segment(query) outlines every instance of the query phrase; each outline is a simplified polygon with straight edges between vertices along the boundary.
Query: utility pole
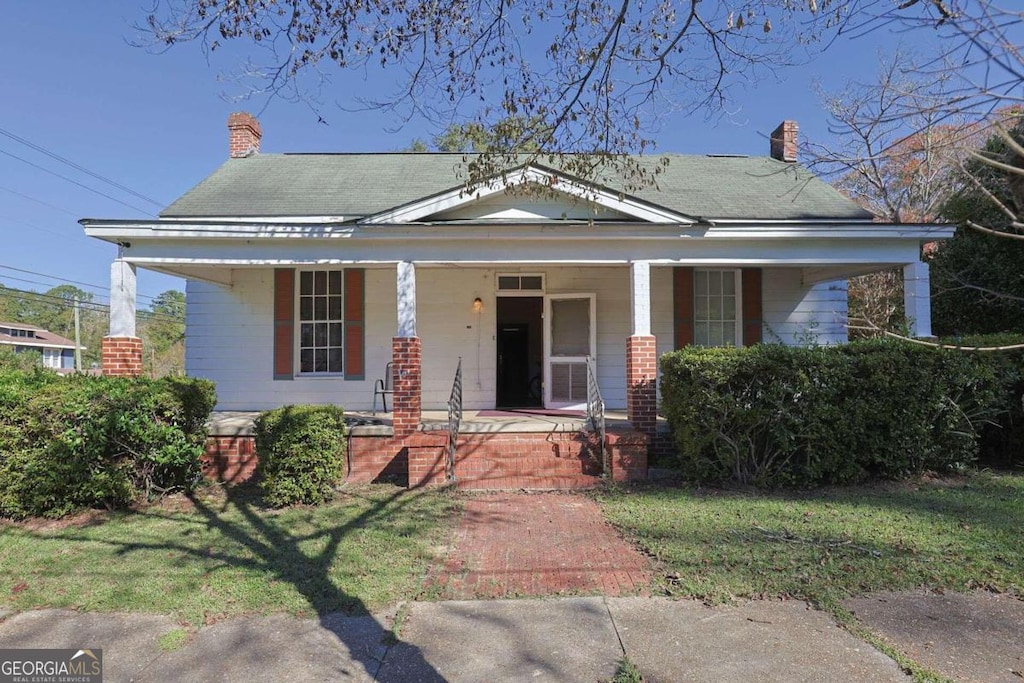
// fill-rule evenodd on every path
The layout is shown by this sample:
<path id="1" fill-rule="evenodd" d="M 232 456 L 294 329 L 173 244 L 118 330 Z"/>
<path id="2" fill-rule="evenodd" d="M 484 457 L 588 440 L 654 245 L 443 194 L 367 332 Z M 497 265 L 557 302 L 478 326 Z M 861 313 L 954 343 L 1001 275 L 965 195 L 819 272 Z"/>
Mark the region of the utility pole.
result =
<path id="1" fill-rule="evenodd" d="M 75 344 L 75 368 L 76 372 L 82 372 L 80 321 L 80 310 L 79 301 L 76 297 L 74 300 L 74 322 Z"/>

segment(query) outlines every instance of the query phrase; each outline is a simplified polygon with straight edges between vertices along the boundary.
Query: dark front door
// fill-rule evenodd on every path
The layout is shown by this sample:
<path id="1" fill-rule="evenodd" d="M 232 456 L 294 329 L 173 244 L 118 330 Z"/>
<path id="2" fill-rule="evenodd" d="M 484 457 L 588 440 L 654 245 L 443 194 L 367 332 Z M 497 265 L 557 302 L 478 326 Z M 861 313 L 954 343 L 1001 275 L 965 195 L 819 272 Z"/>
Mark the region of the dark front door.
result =
<path id="1" fill-rule="evenodd" d="M 508 324 L 499 326 L 497 338 L 498 367 L 497 388 L 497 405 L 504 407 L 520 407 L 529 405 L 528 345 L 529 331 L 527 324 Z"/>
<path id="2" fill-rule="evenodd" d="M 540 387 L 542 340 L 542 299 L 533 297 L 515 298 L 498 297 L 496 346 L 497 352 L 496 407 L 538 407 L 542 405 Z"/>

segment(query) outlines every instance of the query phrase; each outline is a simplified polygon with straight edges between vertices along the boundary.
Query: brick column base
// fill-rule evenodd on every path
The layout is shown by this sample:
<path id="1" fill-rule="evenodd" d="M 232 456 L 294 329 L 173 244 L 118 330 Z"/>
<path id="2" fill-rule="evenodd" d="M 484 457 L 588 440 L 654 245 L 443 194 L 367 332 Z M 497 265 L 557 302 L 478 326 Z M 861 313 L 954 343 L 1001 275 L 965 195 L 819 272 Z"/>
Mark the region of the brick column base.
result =
<path id="1" fill-rule="evenodd" d="M 445 467 L 447 452 L 448 435 L 444 433 L 421 433 L 404 439 L 406 451 L 408 455 L 408 488 L 416 488 L 426 486 L 437 486 L 447 483 Z"/>
<path id="2" fill-rule="evenodd" d="M 393 417 L 394 437 L 403 438 L 419 430 L 421 419 L 421 388 L 422 382 L 421 365 L 422 347 L 419 337 L 394 337 L 392 356 L 393 388 Z"/>
<path id="3" fill-rule="evenodd" d="M 102 374 L 109 376 L 140 376 L 143 372 L 143 344 L 141 339 L 137 337 L 113 337 L 109 336 L 102 339 L 101 346 Z"/>
<path id="4" fill-rule="evenodd" d="M 629 432 L 627 433 L 610 433 L 606 435 L 605 443 L 608 451 L 611 468 L 611 479 L 615 482 L 621 482 L 647 480 L 648 458 L 647 454 L 649 445 L 648 436 L 640 432 Z"/>
<path id="5" fill-rule="evenodd" d="M 653 442 L 656 431 L 657 407 L 657 392 L 656 379 L 657 375 L 656 338 L 652 336 L 631 336 L 627 339 L 626 356 L 627 394 L 627 410 L 628 418 L 634 427 L 648 436 L 649 442 Z"/>

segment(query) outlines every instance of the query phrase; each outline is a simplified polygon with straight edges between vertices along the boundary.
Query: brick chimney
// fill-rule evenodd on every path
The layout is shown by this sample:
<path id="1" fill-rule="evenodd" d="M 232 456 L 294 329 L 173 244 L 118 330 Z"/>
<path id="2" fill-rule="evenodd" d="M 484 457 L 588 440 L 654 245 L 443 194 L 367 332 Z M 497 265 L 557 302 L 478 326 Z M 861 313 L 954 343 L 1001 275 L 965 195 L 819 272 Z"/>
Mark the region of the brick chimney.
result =
<path id="1" fill-rule="evenodd" d="M 247 112 L 236 112 L 229 115 L 227 124 L 229 131 L 229 158 L 244 158 L 258 153 L 262 134 L 260 125 L 257 119 Z"/>
<path id="2" fill-rule="evenodd" d="M 784 120 L 772 133 L 770 137 L 770 156 L 777 160 L 788 162 L 796 162 L 798 155 L 798 125 L 796 121 L 790 120 Z"/>

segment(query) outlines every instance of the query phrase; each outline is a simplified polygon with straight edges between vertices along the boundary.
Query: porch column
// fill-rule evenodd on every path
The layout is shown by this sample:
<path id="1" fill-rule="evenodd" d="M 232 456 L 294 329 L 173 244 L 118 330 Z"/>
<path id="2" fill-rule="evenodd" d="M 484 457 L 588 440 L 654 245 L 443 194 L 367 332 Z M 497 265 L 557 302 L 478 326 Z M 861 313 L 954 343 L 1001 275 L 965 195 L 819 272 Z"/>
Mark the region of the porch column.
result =
<path id="1" fill-rule="evenodd" d="M 638 261 L 631 264 L 630 288 L 631 292 L 632 334 L 627 341 L 626 353 L 627 407 L 628 417 L 634 428 L 648 435 L 652 443 L 656 433 L 657 393 L 656 381 L 657 373 L 656 340 L 651 330 L 650 262 Z"/>
<path id="2" fill-rule="evenodd" d="M 928 263 L 918 261 L 904 266 L 903 272 L 904 280 L 904 293 L 905 315 L 909 325 L 909 335 L 914 338 L 931 337 L 930 277 Z"/>
<path id="3" fill-rule="evenodd" d="M 136 336 L 136 266 L 120 258 L 113 261 L 111 268 L 110 303 L 110 320 L 109 335 L 101 340 L 101 357 L 103 374 L 113 376 L 137 376 L 142 374 L 142 340 Z"/>
<path id="4" fill-rule="evenodd" d="M 419 430 L 421 416 L 421 372 L 422 352 L 421 341 L 416 335 L 416 285 L 414 264 L 410 262 L 399 262 L 397 266 L 397 335 L 393 338 L 392 361 L 393 383 L 393 415 L 394 437 L 403 438 Z"/>

